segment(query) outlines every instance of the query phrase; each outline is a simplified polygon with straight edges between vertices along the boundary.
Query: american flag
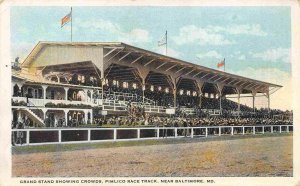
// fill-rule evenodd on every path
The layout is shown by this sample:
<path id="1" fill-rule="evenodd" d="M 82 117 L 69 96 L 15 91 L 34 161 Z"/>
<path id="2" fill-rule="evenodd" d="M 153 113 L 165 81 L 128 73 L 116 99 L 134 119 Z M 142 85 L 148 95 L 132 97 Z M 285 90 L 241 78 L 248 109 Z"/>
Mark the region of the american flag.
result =
<path id="1" fill-rule="evenodd" d="M 217 64 L 218 69 L 219 68 L 225 65 L 225 57 L 222 61 Z"/>
<path id="2" fill-rule="evenodd" d="M 71 12 L 65 16 L 61 19 L 61 27 L 62 27 L 70 21 L 71 21 L 72 17 L 72 12 Z"/>

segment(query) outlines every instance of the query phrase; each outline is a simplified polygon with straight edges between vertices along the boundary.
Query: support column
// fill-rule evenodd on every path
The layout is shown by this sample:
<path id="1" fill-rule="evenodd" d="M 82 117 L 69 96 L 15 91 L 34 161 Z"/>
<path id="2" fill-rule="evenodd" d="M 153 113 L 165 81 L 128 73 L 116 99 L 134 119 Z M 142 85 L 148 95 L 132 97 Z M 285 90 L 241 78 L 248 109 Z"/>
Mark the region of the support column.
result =
<path id="1" fill-rule="evenodd" d="M 234 135 L 234 129 L 235 128 L 231 127 L 231 135 Z"/>
<path id="2" fill-rule="evenodd" d="M 86 98 L 85 102 L 88 102 L 88 90 L 87 89 L 83 89 L 83 90 L 85 93 Z"/>
<path id="3" fill-rule="evenodd" d="M 92 88 L 90 91 L 91 95 L 90 102 L 93 103 L 93 96 L 94 92 Z"/>
<path id="4" fill-rule="evenodd" d="M 101 78 L 101 88 L 102 94 L 101 98 L 103 101 L 104 97 L 104 85 L 105 81 L 104 78 Z"/>
<path id="5" fill-rule="evenodd" d="M 266 96 L 268 100 L 268 111 L 270 114 L 270 96 L 269 89 L 266 93 Z"/>
<path id="6" fill-rule="evenodd" d="M 94 124 L 93 119 L 93 109 L 91 109 L 90 114 L 91 124 Z"/>
<path id="7" fill-rule="evenodd" d="M 173 93 L 174 103 L 174 107 L 175 109 L 177 105 L 176 101 L 177 103 L 177 89 L 175 88 L 173 88 Z"/>
<path id="8" fill-rule="evenodd" d="M 68 93 L 69 87 L 64 87 L 65 93 L 65 99 L 67 102 L 68 98 Z"/>
<path id="9" fill-rule="evenodd" d="M 46 100 L 46 90 L 48 86 L 46 85 L 42 85 L 43 91 L 43 99 Z"/>
<path id="10" fill-rule="evenodd" d="M 146 79 L 142 78 L 142 94 L 143 104 L 145 101 L 145 88 L 146 90 L 145 84 L 145 80 Z"/>
<path id="11" fill-rule="evenodd" d="M 202 90 L 204 83 L 204 82 L 199 80 L 198 78 L 195 82 L 196 85 L 198 89 L 199 101 L 199 106 L 200 110 L 202 106 L 202 94 L 203 96 Z"/>
<path id="12" fill-rule="evenodd" d="M 219 127 L 219 136 L 221 136 L 221 127 Z"/>
<path id="13" fill-rule="evenodd" d="M 236 88 L 236 89 L 238 96 L 238 108 L 237 109 L 238 113 L 238 117 L 240 117 L 240 110 L 241 112 L 240 105 L 240 95 L 242 91 L 242 88 Z"/>
<path id="14" fill-rule="evenodd" d="M 220 103 L 220 111 L 222 114 L 222 91 L 224 87 L 224 84 L 218 83 L 216 84 L 219 95 Z"/>
<path id="15" fill-rule="evenodd" d="M 256 112 L 255 105 L 255 99 L 257 92 L 256 90 L 252 90 L 253 102 L 253 108 L 252 106 L 253 110 L 254 114 Z"/>
<path id="16" fill-rule="evenodd" d="M 87 124 L 88 118 L 88 111 L 85 110 L 84 112 L 85 124 Z"/>
<path id="17" fill-rule="evenodd" d="M 199 93 L 199 107 L 201 110 L 202 106 L 202 93 Z"/>
<path id="18" fill-rule="evenodd" d="M 137 71 L 142 80 L 141 85 L 142 83 L 142 94 L 143 102 L 144 104 L 145 96 L 145 87 L 146 89 L 145 84 L 146 84 L 145 82 L 146 78 L 150 71 L 148 69 L 144 68 L 139 68 L 138 66 Z"/>
<path id="19" fill-rule="evenodd" d="M 255 126 L 253 126 L 253 134 L 255 134 Z"/>
<path id="20" fill-rule="evenodd" d="M 242 135 L 245 135 L 245 127 L 243 125 L 242 130 Z"/>
<path id="21" fill-rule="evenodd" d="M 68 114 L 69 110 L 64 110 L 65 118 L 65 125 L 68 126 Z"/>

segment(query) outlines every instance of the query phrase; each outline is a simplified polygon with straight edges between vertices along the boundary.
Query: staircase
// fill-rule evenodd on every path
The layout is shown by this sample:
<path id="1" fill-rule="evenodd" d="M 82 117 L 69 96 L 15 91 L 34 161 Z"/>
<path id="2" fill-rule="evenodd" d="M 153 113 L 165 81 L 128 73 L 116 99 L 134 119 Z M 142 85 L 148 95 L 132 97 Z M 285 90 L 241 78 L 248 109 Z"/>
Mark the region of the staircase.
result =
<path id="1" fill-rule="evenodd" d="M 34 122 L 40 127 L 45 126 L 44 121 L 37 115 L 32 111 L 30 109 L 26 108 L 22 108 L 21 110 L 23 110 L 29 118 L 33 120 L 33 122 Z"/>

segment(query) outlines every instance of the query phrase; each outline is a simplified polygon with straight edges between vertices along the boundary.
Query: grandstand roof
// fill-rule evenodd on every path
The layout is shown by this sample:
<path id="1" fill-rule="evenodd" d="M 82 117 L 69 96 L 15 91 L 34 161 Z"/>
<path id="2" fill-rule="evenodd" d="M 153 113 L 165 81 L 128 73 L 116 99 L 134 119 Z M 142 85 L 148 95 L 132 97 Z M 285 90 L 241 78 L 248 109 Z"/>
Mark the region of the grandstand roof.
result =
<path id="1" fill-rule="evenodd" d="M 60 61 L 52 64 L 46 63 L 41 63 L 35 67 L 38 68 L 50 68 L 54 70 L 58 68 L 58 66 L 64 65 L 70 68 L 70 64 L 74 67 L 84 69 L 84 68 L 91 69 L 94 67 L 89 64 L 78 66 L 73 66 L 76 63 L 89 61 L 96 64 L 101 63 L 105 77 L 117 77 L 134 81 L 138 78 L 136 76 L 141 75 L 141 71 L 151 75 L 145 78 L 152 83 L 163 86 L 169 82 L 167 76 L 177 80 L 176 83 L 181 83 L 181 87 L 189 89 L 189 80 L 197 82 L 202 82 L 212 84 L 220 84 L 228 87 L 239 88 L 243 90 L 254 91 L 264 93 L 268 90 L 272 93 L 282 87 L 282 86 L 245 77 L 209 68 L 171 57 L 156 53 L 140 48 L 123 43 L 117 42 L 45 42 L 39 42 L 27 57 L 22 64 L 23 67 L 29 67 L 40 56 L 42 52 L 46 51 L 48 46 L 68 48 L 84 48 L 83 52 L 77 55 L 81 56 L 86 55 L 85 57 L 78 59 L 80 61 L 74 61 L 77 58 L 72 58 L 73 61 L 63 64 L 65 63 Z M 51 55 L 56 56 L 51 60 L 58 59 L 56 55 L 67 55 L 65 50 L 60 52 L 64 54 L 59 54 L 59 48 L 57 51 L 53 50 L 50 50 Z M 95 62 L 99 58 L 98 51 L 91 48 L 103 48 L 102 60 Z M 70 51 L 70 55 L 74 55 L 78 50 Z M 95 66 L 99 67 L 99 64 Z M 138 69 L 136 74 L 136 69 Z"/>

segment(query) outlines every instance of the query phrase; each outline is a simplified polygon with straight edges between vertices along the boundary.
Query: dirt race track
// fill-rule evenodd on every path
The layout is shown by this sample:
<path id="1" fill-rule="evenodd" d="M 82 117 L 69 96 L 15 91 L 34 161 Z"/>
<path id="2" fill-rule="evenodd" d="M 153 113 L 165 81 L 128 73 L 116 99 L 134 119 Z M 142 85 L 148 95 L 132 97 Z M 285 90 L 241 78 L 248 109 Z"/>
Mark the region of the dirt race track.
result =
<path id="1" fill-rule="evenodd" d="M 178 176 L 239 176 L 292 176 L 293 173 L 292 168 L 292 135 L 285 135 L 281 136 L 277 136 L 235 139 L 231 140 L 214 140 L 208 141 L 197 139 L 186 143 L 140 146 L 115 147 L 111 148 L 99 148 L 68 151 L 49 152 L 21 153 L 13 154 L 12 159 L 12 175 L 15 177 L 23 176 L 27 177 L 62 177 L 66 176 L 79 177 L 124 177 L 128 176 L 133 177 L 140 177 L 149 176 L 153 177 Z"/>

